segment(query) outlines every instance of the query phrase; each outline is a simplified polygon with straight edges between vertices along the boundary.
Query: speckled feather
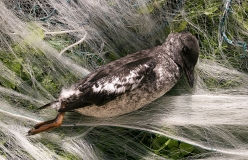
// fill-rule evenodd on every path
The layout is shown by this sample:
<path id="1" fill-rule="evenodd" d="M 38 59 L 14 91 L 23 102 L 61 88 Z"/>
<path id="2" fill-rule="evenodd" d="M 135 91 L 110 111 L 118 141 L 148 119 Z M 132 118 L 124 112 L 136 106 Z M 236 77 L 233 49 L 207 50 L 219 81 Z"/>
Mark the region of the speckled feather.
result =
<path id="1" fill-rule="evenodd" d="M 56 101 L 50 104 L 53 108 L 57 108 L 59 112 L 64 112 L 74 110 L 84 115 L 99 117 L 110 117 L 132 112 L 142 107 L 165 94 L 169 90 L 176 84 L 182 74 L 185 64 L 190 63 L 194 66 L 197 61 L 199 49 L 197 40 L 189 33 L 175 33 L 169 35 L 165 43 L 152 49 L 144 50 L 127 56 L 118 60 L 112 62 L 98 69 L 81 80 L 70 88 L 61 92 L 60 98 Z M 195 56 L 190 55 L 185 59 L 182 55 L 183 51 L 187 52 L 188 48 L 192 52 L 196 52 Z M 60 108 L 62 103 L 66 104 L 64 108 Z"/>

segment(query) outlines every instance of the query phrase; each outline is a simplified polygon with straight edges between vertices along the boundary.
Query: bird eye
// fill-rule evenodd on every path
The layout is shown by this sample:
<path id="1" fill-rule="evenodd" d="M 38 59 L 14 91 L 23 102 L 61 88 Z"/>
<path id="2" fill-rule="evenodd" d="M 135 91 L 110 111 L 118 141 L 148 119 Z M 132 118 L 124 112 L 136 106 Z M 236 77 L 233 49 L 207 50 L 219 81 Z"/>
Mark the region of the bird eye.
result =
<path id="1" fill-rule="evenodd" d="M 183 50 L 182 50 L 184 54 L 185 54 L 189 53 L 189 49 L 185 44 L 183 47 Z"/>

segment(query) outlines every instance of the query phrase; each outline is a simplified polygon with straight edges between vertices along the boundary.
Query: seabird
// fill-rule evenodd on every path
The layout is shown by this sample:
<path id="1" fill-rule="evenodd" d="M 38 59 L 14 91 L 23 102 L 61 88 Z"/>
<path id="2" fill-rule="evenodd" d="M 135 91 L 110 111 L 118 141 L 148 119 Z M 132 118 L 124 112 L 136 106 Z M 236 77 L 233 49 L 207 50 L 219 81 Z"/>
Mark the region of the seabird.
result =
<path id="1" fill-rule="evenodd" d="M 128 113 L 136 110 L 162 96 L 174 86 L 184 72 L 187 78 L 190 87 L 193 87 L 194 81 L 194 68 L 197 62 L 199 54 L 199 45 L 197 40 L 190 32 L 183 32 L 179 33 L 172 33 L 168 35 L 166 42 L 159 46 L 149 49 L 140 51 L 117 60 L 109 63 L 101 67 L 85 77 L 68 89 L 63 89 L 60 94 L 59 98 L 56 100 L 39 108 L 41 109 L 49 107 L 54 108 L 59 112 L 55 119 L 40 123 L 36 125 L 28 133 L 28 135 L 32 135 L 59 127 L 62 123 L 65 112 L 71 111 L 75 111 L 87 116 L 102 117 L 112 117 Z"/>

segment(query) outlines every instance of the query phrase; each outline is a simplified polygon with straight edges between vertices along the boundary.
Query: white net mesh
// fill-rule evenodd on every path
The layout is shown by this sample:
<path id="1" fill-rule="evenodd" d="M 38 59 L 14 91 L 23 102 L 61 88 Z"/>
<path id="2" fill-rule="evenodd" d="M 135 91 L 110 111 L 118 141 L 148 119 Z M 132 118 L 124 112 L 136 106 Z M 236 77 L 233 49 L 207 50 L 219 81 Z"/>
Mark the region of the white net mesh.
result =
<path id="1" fill-rule="evenodd" d="M 208 1 L 158 0 L 101 0 L 97 1 L 71 0 L 2 0 L 0 4 L 0 103 L 0 159 L 169 159 L 247 159 L 248 155 L 247 138 L 248 131 L 246 122 L 248 101 L 248 67 L 246 42 L 248 42 L 248 1 L 222 1 L 212 0 Z M 98 67 L 111 61 L 140 50 L 150 48 L 164 42 L 169 32 L 177 32 L 184 30 L 188 30 L 198 38 L 201 47 L 200 56 L 195 72 L 196 78 L 196 83 L 193 90 L 189 88 L 185 77 L 182 77 L 178 84 L 164 96 L 141 109 L 130 114 L 104 119 L 98 119 L 84 116 L 74 113 L 67 113 L 62 127 L 52 131 L 32 136 L 27 136 L 27 132 L 35 123 L 53 118 L 56 114 L 56 110 L 48 109 L 37 112 L 37 108 L 57 98 L 61 89 L 69 86 Z"/>

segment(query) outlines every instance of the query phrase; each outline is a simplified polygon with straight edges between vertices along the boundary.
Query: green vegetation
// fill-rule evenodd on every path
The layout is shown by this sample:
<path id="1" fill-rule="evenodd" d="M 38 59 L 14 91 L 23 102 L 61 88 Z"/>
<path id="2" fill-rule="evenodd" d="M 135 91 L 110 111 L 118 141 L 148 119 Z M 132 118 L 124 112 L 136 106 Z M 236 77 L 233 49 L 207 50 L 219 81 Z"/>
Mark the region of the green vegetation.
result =
<path id="1" fill-rule="evenodd" d="M 161 26 L 161 33 L 166 34 L 170 31 L 178 32 L 186 29 L 196 35 L 199 40 L 201 48 L 200 59 L 206 59 L 219 62 L 224 66 L 229 64 L 236 69 L 243 72 L 248 73 L 247 61 L 247 57 L 243 58 L 238 57 L 245 51 L 237 47 L 228 45 L 227 43 L 223 42 L 220 50 L 217 36 L 220 17 L 223 12 L 223 6 L 222 1 L 216 0 L 205 1 L 201 0 L 196 2 L 186 1 L 184 11 L 186 14 L 177 13 L 169 26 Z M 36 86 L 38 82 L 47 91 L 56 97 L 63 86 L 64 82 L 68 82 L 76 81 L 76 77 L 69 73 L 57 74 L 53 70 L 60 70 L 56 66 L 54 61 L 47 59 L 44 53 L 28 45 L 29 42 L 38 37 L 47 41 L 57 50 L 61 50 L 70 44 L 75 43 L 75 39 L 68 34 L 57 36 L 49 36 L 45 35 L 43 30 L 32 23 L 31 25 L 35 32 L 29 36 L 22 42 L 18 44 L 11 44 L 12 51 L 7 49 L 5 50 L 0 50 L 0 60 L 7 68 L 13 72 L 13 76 L 17 76 L 29 86 Z M 126 131 L 131 136 L 137 137 L 134 140 L 139 142 L 154 153 L 170 159 L 181 159 L 193 156 L 203 151 L 191 145 L 162 136 L 148 133 L 141 131 L 136 131 L 125 129 L 120 129 L 120 132 Z M 122 53 L 117 53 L 108 46 L 104 46 L 103 51 L 107 53 L 103 55 L 98 54 L 85 42 L 65 52 L 65 56 L 69 57 L 76 63 L 83 66 L 91 66 L 92 70 L 99 66 L 135 51 L 132 47 L 122 47 L 118 49 Z M 237 26 L 228 28 L 228 36 L 236 37 L 238 38 L 242 37 L 244 41 L 248 42 L 248 38 L 235 30 L 230 30 L 229 28 L 244 30 L 248 30 L 248 22 L 247 15 L 244 15 L 244 10 L 248 13 L 248 2 L 244 1 L 241 8 L 238 4 L 234 3 L 232 13 L 229 17 L 228 25 Z M 218 88 L 230 88 L 241 85 L 240 76 L 232 80 L 227 80 L 210 76 L 199 71 L 202 79 L 210 90 Z M 138 14 L 150 14 L 156 16 L 156 13 L 165 5 L 165 1 L 161 0 L 159 1 L 155 0 L 147 3 L 147 6 L 140 7 L 137 11 Z M 0 75 L 0 86 L 19 91 L 19 85 L 24 85 Z M 69 153 L 64 153 L 60 152 L 59 147 L 55 144 L 43 140 L 40 142 L 67 159 L 79 159 Z M 114 150 L 104 148 L 104 143 L 98 143 L 99 147 L 109 153 L 114 154 Z M 116 46 L 117 49 L 120 44 L 117 42 L 113 42 L 112 46 Z M 134 27 L 129 30 L 136 33 L 135 27 Z M 1 141 L 2 145 L 8 145 L 2 139 Z M 0 154 L 7 154 L 0 150 Z M 103 142 L 107 143 L 107 139 Z M 33 106 L 28 107 L 33 109 Z M 58 80 L 63 79 L 63 81 Z M 41 90 L 38 86 L 37 88 Z"/>

